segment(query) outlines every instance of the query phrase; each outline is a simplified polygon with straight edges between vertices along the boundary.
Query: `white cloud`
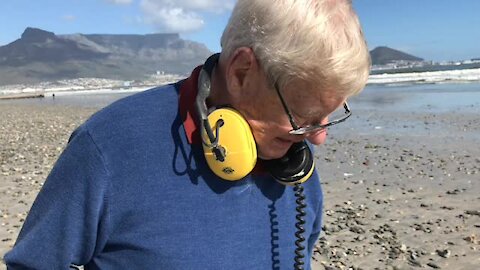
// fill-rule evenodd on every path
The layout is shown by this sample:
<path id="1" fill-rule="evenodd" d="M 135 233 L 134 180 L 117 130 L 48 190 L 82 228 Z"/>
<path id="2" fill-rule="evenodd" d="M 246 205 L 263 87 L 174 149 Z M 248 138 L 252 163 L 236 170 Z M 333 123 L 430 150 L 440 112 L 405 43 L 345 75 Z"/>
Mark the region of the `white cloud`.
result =
<path id="1" fill-rule="evenodd" d="M 145 22 L 154 25 L 158 30 L 170 32 L 188 32 L 196 30 L 202 28 L 204 24 L 204 20 L 197 14 L 193 12 L 189 12 L 184 10 L 180 8 L 164 8 L 157 10 L 153 13 L 147 11 L 146 14 Z"/>
<path id="2" fill-rule="evenodd" d="M 113 4 L 123 5 L 127 5 L 132 3 L 133 0 L 104 0 L 106 1 Z"/>
<path id="3" fill-rule="evenodd" d="M 142 12 L 144 13 L 144 22 L 155 26 L 159 31 L 174 32 L 188 32 L 197 30 L 203 27 L 205 23 L 203 18 L 204 12 L 220 14 L 230 10 L 234 7 L 235 0 L 142 0 L 140 4 Z"/>

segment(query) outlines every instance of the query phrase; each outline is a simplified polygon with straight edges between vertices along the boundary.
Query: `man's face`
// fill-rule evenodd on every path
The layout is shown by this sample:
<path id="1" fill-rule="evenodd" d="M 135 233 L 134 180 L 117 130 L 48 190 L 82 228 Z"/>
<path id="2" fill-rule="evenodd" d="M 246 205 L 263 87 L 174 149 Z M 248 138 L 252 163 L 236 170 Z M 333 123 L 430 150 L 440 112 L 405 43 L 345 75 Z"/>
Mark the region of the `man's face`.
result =
<path id="1" fill-rule="evenodd" d="M 266 77 L 263 73 L 259 76 L 255 76 L 247 82 L 250 84 L 239 102 L 233 106 L 242 113 L 248 122 L 252 130 L 255 140 L 257 144 L 258 156 L 263 159 L 275 159 L 284 156 L 293 143 L 299 142 L 306 139 L 312 143 L 317 145 L 323 143 L 326 138 L 326 130 L 311 133 L 302 135 L 296 135 L 288 134 L 292 127 L 285 110 L 276 92 L 270 84 L 266 81 Z M 327 116 L 334 110 L 342 105 L 345 99 L 331 96 L 326 92 L 322 92 L 313 85 L 301 81 L 289 83 L 284 89 L 279 89 L 293 117 L 296 124 L 300 126 L 327 122 Z"/>

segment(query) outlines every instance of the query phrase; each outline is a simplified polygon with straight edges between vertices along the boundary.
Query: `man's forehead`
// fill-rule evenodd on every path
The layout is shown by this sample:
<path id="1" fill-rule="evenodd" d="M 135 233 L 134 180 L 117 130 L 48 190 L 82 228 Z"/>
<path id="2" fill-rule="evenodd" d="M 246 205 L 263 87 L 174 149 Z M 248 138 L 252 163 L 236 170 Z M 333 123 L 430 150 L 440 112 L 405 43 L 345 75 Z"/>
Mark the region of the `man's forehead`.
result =
<path id="1" fill-rule="evenodd" d="M 291 102 L 291 106 L 295 105 L 298 110 L 302 110 L 307 111 L 314 112 L 320 110 L 331 110 L 335 109 L 343 103 L 347 98 L 336 93 L 334 89 L 323 87 L 316 83 L 312 83 L 304 81 L 298 80 L 297 81 L 293 81 L 287 85 L 282 93 L 287 101 L 289 106 Z"/>
<path id="2" fill-rule="evenodd" d="M 298 82 L 298 84 L 290 83 L 283 91 L 281 90 L 289 109 L 293 111 L 296 114 L 303 117 L 313 117 L 326 116 L 342 105 L 346 98 L 341 96 L 329 89 L 320 88 L 317 84 L 313 84 L 305 82 Z"/>

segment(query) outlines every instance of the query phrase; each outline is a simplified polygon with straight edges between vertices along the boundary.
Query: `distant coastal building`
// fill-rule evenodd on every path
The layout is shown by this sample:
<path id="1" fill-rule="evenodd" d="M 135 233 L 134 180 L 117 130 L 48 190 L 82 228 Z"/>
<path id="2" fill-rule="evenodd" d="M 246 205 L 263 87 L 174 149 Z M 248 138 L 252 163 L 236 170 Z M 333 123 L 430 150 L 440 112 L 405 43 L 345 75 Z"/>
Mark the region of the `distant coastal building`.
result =
<path id="1" fill-rule="evenodd" d="M 372 67 L 372 71 L 383 70 L 399 69 L 412 68 L 419 67 L 423 67 L 427 65 L 431 65 L 433 63 L 430 61 L 421 61 L 401 60 L 392 60 L 385 64 L 381 65 L 373 65 Z"/>

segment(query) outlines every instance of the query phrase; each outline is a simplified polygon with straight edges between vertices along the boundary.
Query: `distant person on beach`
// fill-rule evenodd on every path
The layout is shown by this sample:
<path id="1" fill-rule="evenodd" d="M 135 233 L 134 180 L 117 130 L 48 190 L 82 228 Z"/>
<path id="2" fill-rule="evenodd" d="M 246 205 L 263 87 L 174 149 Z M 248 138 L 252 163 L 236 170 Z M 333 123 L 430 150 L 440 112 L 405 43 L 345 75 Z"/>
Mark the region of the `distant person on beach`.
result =
<path id="1" fill-rule="evenodd" d="M 349 0 L 285 0 L 281 1 L 239 0 L 221 37 L 222 52 L 209 57 L 204 65 L 197 67 L 187 79 L 127 97 L 101 110 L 74 131 L 36 199 L 13 248 L 4 258 L 9 269 L 67 269 L 82 265 L 87 269 L 310 269 L 310 257 L 321 230 L 322 198 L 319 176 L 314 167 L 313 146 L 325 142 L 326 128 L 345 121 L 351 114 L 346 99 L 362 90 L 366 83 L 370 66 L 369 53 L 357 18 Z M 343 110 L 341 118 L 328 117 L 337 109 Z"/>

